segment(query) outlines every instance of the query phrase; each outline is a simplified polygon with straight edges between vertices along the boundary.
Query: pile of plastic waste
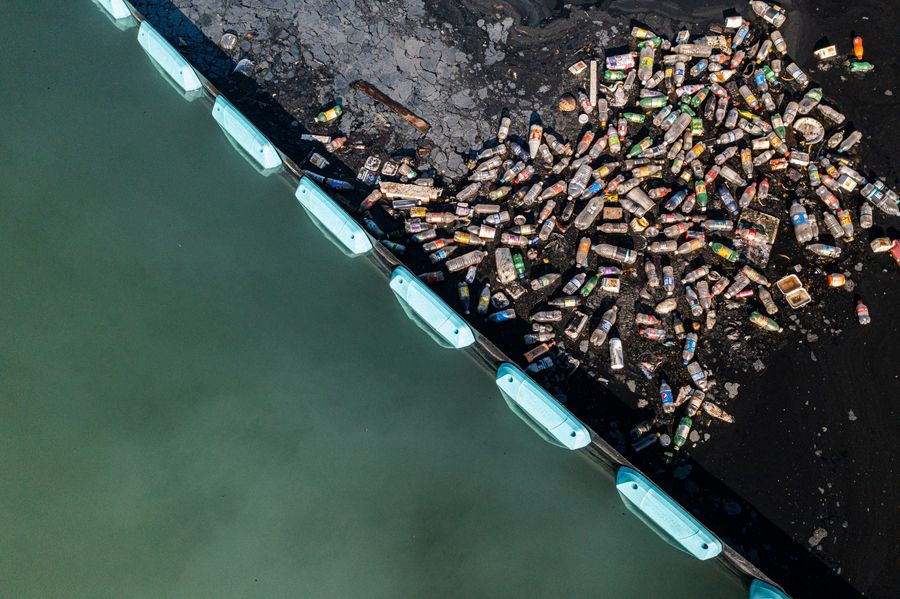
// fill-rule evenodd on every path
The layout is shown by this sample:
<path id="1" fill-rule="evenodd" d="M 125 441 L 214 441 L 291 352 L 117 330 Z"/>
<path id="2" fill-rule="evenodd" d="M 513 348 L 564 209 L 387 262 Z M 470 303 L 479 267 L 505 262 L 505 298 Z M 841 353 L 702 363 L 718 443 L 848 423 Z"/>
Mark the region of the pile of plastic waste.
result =
<path id="1" fill-rule="evenodd" d="M 410 161 L 391 166 L 395 181 L 383 179 L 361 205 L 368 230 L 398 255 L 416 245 L 434 267 L 420 275 L 425 282 L 457 285 L 459 307 L 483 332 L 517 319 L 531 325 L 523 341 L 530 347 L 520 360 L 537 379 L 553 372 L 569 372 L 587 359 L 614 373 L 630 362 L 660 389 L 651 403 L 656 416 L 631 431 L 638 449 L 657 443 L 678 451 L 700 421 L 733 421 L 714 394 L 715 376 L 705 365 L 704 337 L 714 331 L 723 312 L 739 313 L 763 335 L 780 334 L 779 311 L 799 309 L 812 300 L 800 278 L 769 266 L 781 220 L 790 220 L 795 240 L 789 247 L 818 261 L 825 269 L 856 241 L 859 230 L 871 228 L 877 213 L 898 216 L 898 195 L 881 180 L 864 175 L 855 155 L 861 136 L 792 59 L 780 28 L 786 18 L 782 8 L 753 0 L 751 20 L 734 16 L 700 36 L 683 29 L 670 41 L 641 26 L 632 28 L 630 49 L 573 64 L 574 88 L 559 100 L 559 119 L 577 119 L 582 131 L 570 140 L 544 123 L 536 112 L 517 138 L 509 114 L 502 115 L 497 136 L 471 155 L 468 177 L 445 189 L 419 178 Z M 890 252 L 900 265 L 900 243 L 880 237 L 871 242 L 871 252 Z M 372 157 L 359 178 L 373 178 L 382 164 Z M 860 297 L 855 304 L 860 324 L 869 323 L 868 310 Z M 829 274 L 828 287 L 841 287 L 848 282 L 842 273 Z M 383 210 L 393 228 L 375 223 L 373 210 Z"/>

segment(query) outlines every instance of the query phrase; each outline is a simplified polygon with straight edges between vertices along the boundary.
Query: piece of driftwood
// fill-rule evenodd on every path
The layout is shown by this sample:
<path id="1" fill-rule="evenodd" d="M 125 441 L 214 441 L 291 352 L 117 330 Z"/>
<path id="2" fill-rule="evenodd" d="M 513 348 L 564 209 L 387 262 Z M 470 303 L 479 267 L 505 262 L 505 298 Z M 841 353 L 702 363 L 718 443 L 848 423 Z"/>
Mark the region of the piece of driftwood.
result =
<path id="1" fill-rule="evenodd" d="M 387 107 L 393 112 L 399 115 L 411 125 L 424 134 L 429 131 L 430 125 L 424 120 L 417 116 L 408 109 L 389 97 L 367 82 L 361 81 L 356 81 L 353 85 L 358 90 L 364 93 Z"/>

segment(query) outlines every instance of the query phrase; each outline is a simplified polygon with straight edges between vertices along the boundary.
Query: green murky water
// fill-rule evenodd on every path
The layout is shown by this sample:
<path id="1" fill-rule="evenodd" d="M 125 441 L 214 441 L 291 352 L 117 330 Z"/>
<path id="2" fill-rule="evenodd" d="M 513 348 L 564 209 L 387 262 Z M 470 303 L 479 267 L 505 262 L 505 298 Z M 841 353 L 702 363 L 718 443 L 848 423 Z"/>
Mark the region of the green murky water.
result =
<path id="1" fill-rule="evenodd" d="M 286 180 L 260 177 L 233 150 L 199 101 L 186 103 L 163 81 L 135 41 L 135 30 L 119 32 L 91 2 L 17 2 L 7 3 L 0 25 L 3 133 L 0 137 L 0 510 L 0 595 L 14 597 L 735 597 L 745 596 L 738 582 L 715 563 L 698 563 L 661 542 L 623 508 L 608 477 L 584 459 L 546 444 L 507 410 L 489 375 L 464 354 L 439 348 L 403 315 L 381 274 L 365 259 L 349 260 L 325 240 L 296 203 Z"/>

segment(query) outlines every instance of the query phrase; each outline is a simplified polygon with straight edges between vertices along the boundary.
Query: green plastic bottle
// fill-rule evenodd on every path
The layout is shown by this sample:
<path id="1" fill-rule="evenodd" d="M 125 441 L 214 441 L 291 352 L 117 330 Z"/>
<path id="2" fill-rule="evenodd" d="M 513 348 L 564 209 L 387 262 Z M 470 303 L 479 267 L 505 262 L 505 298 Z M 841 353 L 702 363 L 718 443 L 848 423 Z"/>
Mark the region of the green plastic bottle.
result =
<path id="1" fill-rule="evenodd" d="M 321 112 L 315 117 L 315 121 L 319 123 L 327 123 L 332 121 L 338 118 L 342 115 L 343 111 L 341 104 L 336 104 L 336 105 L 328 109 Z"/>
<path id="2" fill-rule="evenodd" d="M 710 245 L 711 250 L 719 256 L 732 263 L 737 261 L 740 256 L 739 252 L 718 242 L 712 242 Z"/>
<path id="3" fill-rule="evenodd" d="M 664 107 L 668 102 L 668 98 L 663 95 L 658 96 L 654 96 L 642 98 L 638 100 L 638 104 L 644 109 L 658 109 Z"/>
<path id="4" fill-rule="evenodd" d="M 749 319 L 753 324 L 765 330 L 782 333 L 782 327 L 774 320 L 754 310 L 750 315 Z"/>
<path id="5" fill-rule="evenodd" d="M 526 272 L 524 260 L 523 256 L 519 253 L 515 252 L 512 257 L 513 263 L 519 279 L 526 277 L 525 276 Z"/>
<path id="6" fill-rule="evenodd" d="M 676 428 L 674 436 L 674 449 L 678 450 L 687 442 L 692 426 L 692 418 L 685 416 L 680 419 Z"/>

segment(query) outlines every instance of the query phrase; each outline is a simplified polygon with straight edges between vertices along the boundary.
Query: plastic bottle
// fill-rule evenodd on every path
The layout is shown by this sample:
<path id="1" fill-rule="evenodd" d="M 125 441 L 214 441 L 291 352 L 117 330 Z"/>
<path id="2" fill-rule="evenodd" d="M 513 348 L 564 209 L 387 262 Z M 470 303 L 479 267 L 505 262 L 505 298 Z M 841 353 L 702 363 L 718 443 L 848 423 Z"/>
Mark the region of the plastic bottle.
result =
<path id="1" fill-rule="evenodd" d="M 674 253 L 679 256 L 686 256 L 701 251 L 704 246 L 704 240 L 701 238 L 693 238 L 679 245 L 676 249 Z"/>
<path id="2" fill-rule="evenodd" d="M 674 292 L 675 288 L 675 282 L 674 267 L 670 265 L 665 265 L 662 269 L 663 280 L 662 278 L 663 287 L 667 295 L 671 296 Z"/>
<path id="3" fill-rule="evenodd" d="M 589 200 L 585 206 L 575 219 L 574 224 L 577 229 L 581 230 L 585 230 L 592 225 L 602 210 L 604 204 L 604 200 L 602 196 L 595 196 Z M 572 183 L 569 184 L 570 195 L 571 195 Z M 589 166 L 587 171 L 591 172 Z"/>
<path id="4" fill-rule="evenodd" d="M 697 294 L 691 286 L 685 286 L 685 297 L 689 305 L 691 312 L 694 317 L 698 317 L 702 315 L 702 307 L 699 301 L 699 298 Z"/>
<path id="5" fill-rule="evenodd" d="M 594 289 L 599 282 L 600 279 L 598 275 L 592 275 L 584 284 L 579 292 L 582 297 L 588 297 Z"/>
<path id="6" fill-rule="evenodd" d="M 676 311 L 672 311 L 672 324 L 675 335 L 677 339 L 681 340 L 685 339 L 685 328 L 684 324 L 679 315 Z"/>
<path id="7" fill-rule="evenodd" d="M 530 364 L 550 351 L 556 344 L 556 340 L 550 340 L 549 342 L 543 343 L 531 349 L 524 354 L 524 359 Z"/>
<path id="8" fill-rule="evenodd" d="M 611 362 L 610 369 L 613 370 L 620 370 L 624 368 L 624 353 L 621 340 L 617 337 L 612 337 L 609 342 L 610 362 Z"/>
<path id="9" fill-rule="evenodd" d="M 667 334 L 665 330 L 660 328 L 648 327 L 641 327 L 638 331 L 640 336 L 650 340 L 656 340 L 654 341 L 664 342 L 666 338 Z"/>
<path id="10" fill-rule="evenodd" d="M 526 369 L 527 372 L 534 374 L 551 368 L 554 364 L 553 360 L 549 356 L 545 356 L 539 360 L 529 365 Z"/>
<path id="11" fill-rule="evenodd" d="M 463 281 L 459 283 L 458 288 L 458 294 L 460 302 L 463 308 L 465 314 L 470 314 L 470 292 L 469 287 L 467 283 Z"/>
<path id="12" fill-rule="evenodd" d="M 683 364 L 688 365 L 693 359 L 695 353 L 698 340 L 698 335 L 694 332 L 690 332 L 685 337 L 683 347 L 682 356 Z"/>
<path id="13" fill-rule="evenodd" d="M 659 392 L 661 401 L 661 405 L 663 412 L 669 414 L 673 412 L 675 408 L 674 404 L 674 400 L 671 387 L 665 379 L 661 379 Z"/>
<path id="14" fill-rule="evenodd" d="M 509 248 L 502 247 L 495 249 L 495 259 L 498 281 L 502 284 L 506 284 L 512 282 L 517 278 L 517 274 L 510 249 Z"/>
<path id="15" fill-rule="evenodd" d="M 512 257 L 513 263 L 515 269 L 517 274 L 517 278 L 521 279 L 525 277 L 526 271 L 524 260 L 523 256 L 519 252 L 515 252 Z"/>
<path id="16" fill-rule="evenodd" d="M 766 311 L 769 315 L 773 315 L 778 312 L 778 308 L 774 301 L 772 296 L 768 289 L 761 287 L 758 292 L 761 301 Z"/>
<path id="17" fill-rule="evenodd" d="M 648 245 L 647 251 L 653 254 L 673 254 L 678 248 L 678 242 L 674 238 L 662 241 L 655 241 Z"/>
<path id="18" fill-rule="evenodd" d="M 576 311 L 572 319 L 566 327 L 563 333 L 572 340 L 577 340 L 581 335 L 589 320 L 586 314 Z"/>
<path id="19" fill-rule="evenodd" d="M 673 446 L 676 451 L 680 450 L 683 445 L 687 442 L 692 426 L 692 418 L 685 416 L 680 419 L 675 431 L 673 441 Z"/>
<path id="20" fill-rule="evenodd" d="M 718 242 L 712 242 L 709 244 L 711 250 L 723 259 L 733 263 L 739 259 L 740 255 L 738 252 L 733 249 Z"/>
<path id="21" fill-rule="evenodd" d="M 853 39 L 853 53 L 857 61 L 863 61 L 864 51 L 863 40 L 861 36 L 855 36 Z"/>
<path id="22" fill-rule="evenodd" d="M 839 287 L 843 287 L 846 283 L 846 278 L 843 274 L 839 273 L 833 273 L 826 276 L 827 286 L 834 288 Z"/>
<path id="23" fill-rule="evenodd" d="M 750 315 L 749 319 L 751 323 L 765 330 L 781 333 L 783 330 L 781 326 L 771 318 L 763 315 L 756 311 L 753 311 Z"/>
<path id="24" fill-rule="evenodd" d="M 656 288 L 660 286 L 660 279 L 657 272 L 656 266 L 652 260 L 647 260 L 644 265 L 644 270 L 647 277 L 647 283 L 650 288 Z"/>
<path id="25" fill-rule="evenodd" d="M 531 321 L 541 323 L 560 322 L 562 319 L 562 312 L 559 310 L 551 310 L 549 311 L 541 311 L 536 313 L 531 316 Z"/>
<path id="26" fill-rule="evenodd" d="M 707 391 L 707 377 L 702 367 L 696 362 L 690 362 L 687 366 L 687 370 L 696 386 L 703 391 Z"/>
<path id="27" fill-rule="evenodd" d="M 490 294 L 491 296 L 490 284 L 486 284 L 480 293 L 476 308 L 476 312 L 482 315 L 486 314 L 487 310 L 489 306 Z"/>
<path id="28" fill-rule="evenodd" d="M 654 58 L 655 52 L 652 47 L 647 46 L 641 49 L 639 56 L 639 63 L 637 76 L 643 84 L 649 80 L 653 73 Z"/>
<path id="29" fill-rule="evenodd" d="M 648 419 L 638 424 L 629 431 L 629 434 L 632 439 L 637 439 L 641 437 L 647 433 L 652 429 L 654 424 L 653 420 Z"/>
<path id="30" fill-rule="evenodd" d="M 627 265 L 634 264 L 637 258 L 637 254 L 632 250 L 607 244 L 599 244 L 593 249 L 603 258 Z"/>
<path id="31" fill-rule="evenodd" d="M 834 258 L 840 257 L 842 248 L 834 246 L 820 243 L 805 246 L 806 250 L 823 257 Z"/>
<path id="32" fill-rule="evenodd" d="M 497 323 L 512 320 L 516 318 L 516 313 L 514 309 L 508 308 L 509 309 L 502 310 L 489 315 L 486 319 L 487 322 Z"/>
<path id="33" fill-rule="evenodd" d="M 870 314 L 868 309 L 861 298 L 857 298 L 856 303 L 856 307 L 855 309 L 859 323 L 862 325 L 866 325 L 870 324 L 871 320 Z"/>
<path id="34" fill-rule="evenodd" d="M 580 166 L 568 184 L 567 192 L 570 197 L 575 198 L 579 197 L 585 189 L 590 178 L 592 171 L 591 164 L 585 163 Z"/>
<path id="35" fill-rule="evenodd" d="M 562 291 L 565 295 L 571 295 L 575 293 L 580 289 L 584 282 L 586 278 L 586 273 L 581 272 L 575 275 L 569 280 L 563 288 Z"/>
<path id="36" fill-rule="evenodd" d="M 660 442 L 662 436 L 658 433 L 652 433 L 644 436 L 635 441 L 632 445 L 633 451 L 639 452 L 651 446 L 656 443 Z"/>
<path id="37" fill-rule="evenodd" d="M 616 323 L 618 311 L 618 306 L 614 305 L 603 314 L 601 321 L 592 333 L 590 337 L 590 343 L 595 347 L 601 347 L 607 338 L 607 336 L 614 324 Z"/>
<path id="38" fill-rule="evenodd" d="M 794 200 L 791 205 L 789 213 L 791 222 L 794 228 L 795 237 L 799 243 L 804 244 L 812 240 L 813 234 L 809 221 L 808 215 L 805 208 L 798 201 Z"/>
<path id="39" fill-rule="evenodd" d="M 485 256 L 485 252 L 476 250 L 449 260 L 444 264 L 449 272 L 456 272 L 464 269 L 481 262 Z"/>
<path id="40" fill-rule="evenodd" d="M 870 229 L 873 225 L 873 209 L 870 203 L 863 203 L 860 207 L 859 223 L 862 229 Z"/>
<path id="41" fill-rule="evenodd" d="M 661 327 L 663 322 L 657 317 L 653 315 L 649 314 L 641 313 L 636 313 L 635 316 L 635 324 L 646 326 Z"/>
<path id="42" fill-rule="evenodd" d="M 559 281 L 561 275 L 557 273 L 548 273 L 531 281 L 531 289 L 537 291 L 549 287 Z"/>
<path id="43" fill-rule="evenodd" d="M 498 141 L 503 142 L 506 140 L 509 134 L 511 123 L 511 119 L 508 113 L 504 111 L 501 117 L 500 125 L 499 125 L 497 137 Z"/>
<path id="44" fill-rule="evenodd" d="M 546 303 L 550 306 L 560 308 L 571 308 L 576 307 L 581 304 L 581 298 L 573 295 L 568 295 L 551 299 Z"/>
<path id="45" fill-rule="evenodd" d="M 331 122 L 339 118 L 343 113 L 343 107 L 339 104 L 334 105 L 334 106 L 322 111 L 316 115 L 315 122 L 322 124 Z"/>
<path id="46" fill-rule="evenodd" d="M 851 216 L 849 211 L 845 209 L 837 210 L 837 216 L 844 238 L 848 241 L 853 241 L 855 232 Z"/>
<path id="47" fill-rule="evenodd" d="M 428 258 L 432 264 L 436 264 L 441 261 L 446 259 L 458 249 L 458 246 L 449 246 L 429 254 Z M 396 252 L 396 246 L 400 244 L 393 244 L 388 248 Z M 387 241 L 381 242 L 384 244 L 392 243 Z"/>

